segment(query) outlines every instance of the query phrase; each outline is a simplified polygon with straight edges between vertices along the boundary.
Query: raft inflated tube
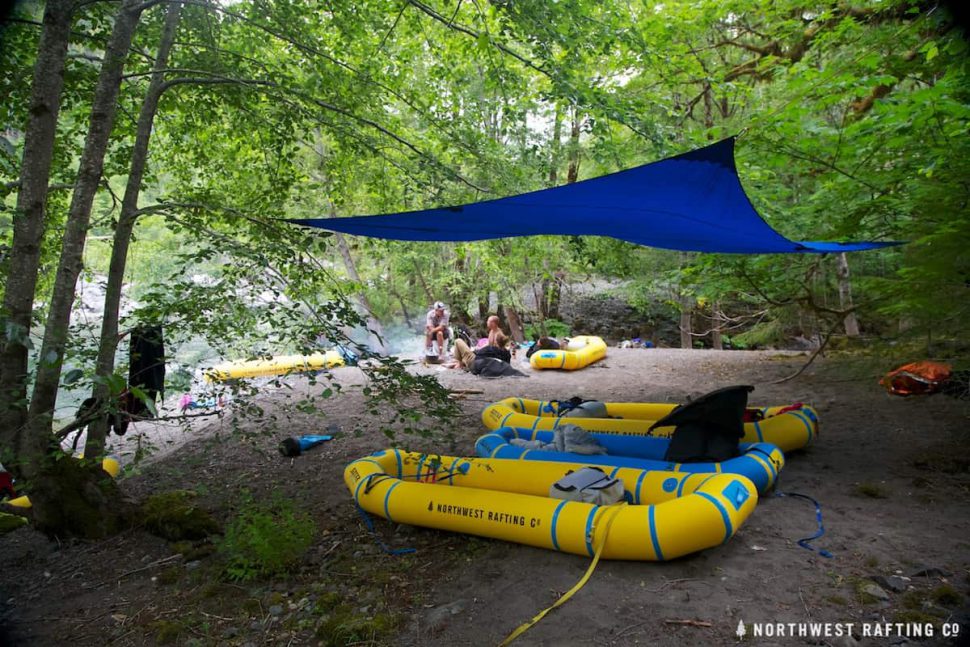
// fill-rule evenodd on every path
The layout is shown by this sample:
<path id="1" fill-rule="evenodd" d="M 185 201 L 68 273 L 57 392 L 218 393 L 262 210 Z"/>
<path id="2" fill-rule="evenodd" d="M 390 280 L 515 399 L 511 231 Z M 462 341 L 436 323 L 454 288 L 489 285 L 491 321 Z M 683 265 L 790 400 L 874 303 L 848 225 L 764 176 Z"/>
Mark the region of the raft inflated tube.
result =
<path id="1" fill-rule="evenodd" d="M 743 476 L 724 474 L 689 474 L 617 468 L 607 474 L 624 482 L 629 505 L 614 507 L 548 498 L 549 487 L 571 470 L 583 468 L 587 463 L 551 463 L 425 455 L 388 449 L 350 463 L 344 471 L 345 483 L 358 505 L 368 512 L 395 522 L 487 537 L 591 557 L 612 514 L 616 515 L 606 536 L 602 558 L 624 560 L 667 560 L 726 543 L 755 508 L 758 496 L 753 484 Z"/>
<path id="2" fill-rule="evenodd" d="M 606 357 L 607 347 L 605 343 L 600 337 L 590 336 L 577 336 L 571 338 L 565 349 L 553 350 L 537 350 L 530 358 L 530 364 L 535 369 L 551 369 L 574 370 L 583 368 L 594 362 Z"/>
<path id="3" fill-rule="evenodd" d="M 314 353 L 310 355 L 296 355 L 276 356 L 268 359 L 247 361 L 239 360 L 223 363 L 206 370 L 204 374 L 206 382 L 216 382 L 234 379 L 283 375 L 291 373 L 312 372 L 345 365 L 344 359 L 338 351 L 332 350 L 323 353 Z"/>
<path id="4" fill-rule="evenodd" d="M 678 405 L 666 403 L 605 403 L 608 418 L 559 417 L 560 403 L 556 401 L 542 401 L 511 397 L 490 405 L 482 411 L 482 420 L 486 427 L 493 430 L 503 427 L 515 427 L 542 430 L 551 430 L 564 423 L 574 424 L 590 432 L 621 435 L 645 435 L 653 423 L 667 415 Z M 811 406 L 803 405 L 795 410 L 785 406 L 776 406 L 757 409 L 763 416 L 762 420 L 745 423 L 743 441 L 752 443 L 763 442 L 771 443 L 786 452 L 806 447 L 818 435 L 818 414 Z M 674 427 L 660 427 L 651 432 L 651 436 L 668 437 L 673 433 Z"/>
<path id="5" fill-rule="evenodd" d="M 117 456 L 109 455 L 102 460 L 102 469 L 113 478 L 117 478 L 121 470 L 121 461 Z M 8 505 L 21 508 L 31 508 L 32 504 L 29 500 L 28 496 L 21 496 L 5 502 Z"/>
<path id="6" fill-rule="evenodd" d="M 784 455 L 776 446 L 766 443 L 742 443 L 740 447 L 741 455 L 721 462 L 678 463 L 662 460 L 670 443 L 670 438 L 590 434 L 606 450 L 607 454 L 589 455 L 526 448 L 513 445 L 509 441 L 514 438 L 547 443 L 553 442 L 555 432 L 506 427 L 481 437 L 476 442 L 476 453 L 483 458 L 509 459 L 531 461 L 576 462 L 581 461 L 587 464 L 684 473 L 726 473 L 742 475 L 754 483 L 760 493 L 771 488 L 784 464 Z"/>

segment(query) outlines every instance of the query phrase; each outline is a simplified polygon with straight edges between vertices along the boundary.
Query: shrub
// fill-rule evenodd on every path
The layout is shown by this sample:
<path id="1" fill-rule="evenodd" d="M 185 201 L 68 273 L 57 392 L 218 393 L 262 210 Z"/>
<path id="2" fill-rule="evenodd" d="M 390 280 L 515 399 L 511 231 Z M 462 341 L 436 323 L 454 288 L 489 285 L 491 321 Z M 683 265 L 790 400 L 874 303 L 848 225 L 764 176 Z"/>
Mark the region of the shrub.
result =
<path id="1" fill-rule="evenodd" d="M 219 548 L 226 561 L 225 573 L 231 579 L 237 581 L 247 581 L 284 572 L 295 564 L 300 559 L 312 542 L 317 527 L 309 516 L 296 510 L 292 502 L 278 495 L 274 496 L 269 505 L 254 502 L 248 494 L 237 516 L 228 524 Z"/>
<path id="2" fill-rule="evenodd" d="M 571 329 L 570 325 L 559 320 L 555 319 L 546 319 L 541 324 L 537 322 L 526 325 L 524 330 L 527 339 L 533 339 L 542 335 L 542 326 L 544 325 L 547 336 L 554 338 L 568 337 L 571 333 Z"/>

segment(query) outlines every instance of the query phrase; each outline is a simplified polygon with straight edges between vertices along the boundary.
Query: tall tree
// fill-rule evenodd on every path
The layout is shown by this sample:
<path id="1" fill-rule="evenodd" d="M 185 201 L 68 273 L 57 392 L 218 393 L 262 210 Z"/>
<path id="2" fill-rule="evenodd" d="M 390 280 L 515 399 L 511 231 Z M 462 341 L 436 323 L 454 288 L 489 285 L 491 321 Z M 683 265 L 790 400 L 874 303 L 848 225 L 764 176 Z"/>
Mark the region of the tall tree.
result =
<path id="1" fill-rule="evenodd" d="M 116 14 L 111 37 L 102 62 L 100 74 L 92 102 L 91 117 L 61 244 L 61 253 L 44 332 L 25 430 L 20 447 L 19 457 L 25 466 L 25 475 L 32 480 L 33 524 L 40 530 L 55 533 L 104 535 L 117 529 L 126 511 L 119 501 L 116 488 L 85 487 L 77 479 L 64 477 L 71 469 L 72 461 L 56 461 L 49 455 L 53 417 L 78 276 L 82 268 L 82 259 L 94 197 L 101 179 L 104 160 L 118 104 L 117 99 L 128 51 L 144 5 L 138 0 L 125 0 Z M 105 481 L 97 463 L 92 469 L 76 468 L 81 480 Z M 49 478 L 51 470 L 59 473 L 62 478 Z"/>
<path id="2" fill-rule="evenodd" d="M 109 378 L 114 371 L 118 341 L 120 309 L 125 271 L 130 243 L 138 213 L 138 203 L 147 162 L 153 125 L 162 93 L 170 86 L 166 85 L 164 72 L 175 37 L 182 10 L 181 3 L 175 2 L 168 5 L 150 82 L 139 112 L 126 186 L 117 223 L 114 228 L 105 294 L 99 346 L 95 369 L 95 381 L 92 396 L 101 406 L 95 407 L 95 415 L 88 426 L 85 449 L 89 456 L 101 456 L 108 429 L 108 418 L 103 411 L 117 408 L 117 403 L 109 405 L 110 399 L 119 395 L 111 393 Z"/>
<path id="3" fill-rule="evenodd" d="M 30 444 L 25 442 L 24 429 L 27 418 L 28 353 L 30 346 L 29 339 L 46 216 L 46 204 L 66 57 L 70 36 L 72 0 L 50 0 L 45 6 L 42 31 L 33 73 L 33 86 L 24 137 L 25 141 L 20 172 L 12 241 L 5 270 L 2 319 L 4 323 L 0 336 L 0 446 L 19 453 Z M 18 474 L 25 477 L 32 473 L 30 465 L 23 465 L 8 459 L 4 461 Z"/>

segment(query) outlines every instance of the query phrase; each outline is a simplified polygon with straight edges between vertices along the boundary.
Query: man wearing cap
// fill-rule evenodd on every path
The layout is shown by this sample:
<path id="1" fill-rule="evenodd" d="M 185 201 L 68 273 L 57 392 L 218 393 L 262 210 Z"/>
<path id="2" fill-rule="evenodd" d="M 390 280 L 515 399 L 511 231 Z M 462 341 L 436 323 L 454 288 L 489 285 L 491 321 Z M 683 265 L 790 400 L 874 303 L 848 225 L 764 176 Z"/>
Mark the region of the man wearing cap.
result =
<path id="1" fill-rule="evenodd" d="M 438 345 L 439 358 L 444 362 L 445 356 L 445 341 L 449 336 L 449 314 L 443 302 L 438 301 L 434 303 L 433 307 L 427 314 L 426 320 L 425 355 L 428 356 L 433 355 L 432 344 L 433 340 L 437 339 Z"/>

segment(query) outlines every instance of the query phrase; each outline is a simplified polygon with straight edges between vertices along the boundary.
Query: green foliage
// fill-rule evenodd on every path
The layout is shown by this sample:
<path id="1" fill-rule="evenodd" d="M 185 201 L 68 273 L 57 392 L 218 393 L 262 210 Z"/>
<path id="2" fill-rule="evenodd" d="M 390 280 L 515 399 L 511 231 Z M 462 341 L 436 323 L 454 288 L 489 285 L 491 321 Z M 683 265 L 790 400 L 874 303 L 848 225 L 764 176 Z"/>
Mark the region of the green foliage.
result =
<path id="1" fill-rule="evenodd" d="M 772 320 L 766 322 L 757 324 L 748 330 L 731 337 L 731 343 L 736 348 L 763 348 L 778 344 L 784 339 L 784 331 L 778 320 Z"/>
<path id="2" fill-rule="evenodd" d="M 247 494 L 237 514 L 227 525 L 224 537 L 219 544 L 219 550 L 225 561 L 225 574 L 233 581 L 248 581 L 261 577 L 281 574 L 297 563 L 311 544 L 316 533 L 316 525 L 309 516 L 297 510 L 292 502 L 277 494 L 270 503 L 257 503 Z"/>
<path id="3" fill-rule="evenodd" d="M 1 536 L 28 524 L 28 520 L 24 517 L 5 513 L 0 513 L 0 536 Z"/>
<path id="4" fill-rule="evenodd" d="M 543 335 L 556 338 L 568 337 L 571 333 L 571 328 L 569 324 L 556 319 L 547 319 L 538 324 L 530 324 L 525 326 L 525 334 L 528 339 L 534 339 Z"/>

